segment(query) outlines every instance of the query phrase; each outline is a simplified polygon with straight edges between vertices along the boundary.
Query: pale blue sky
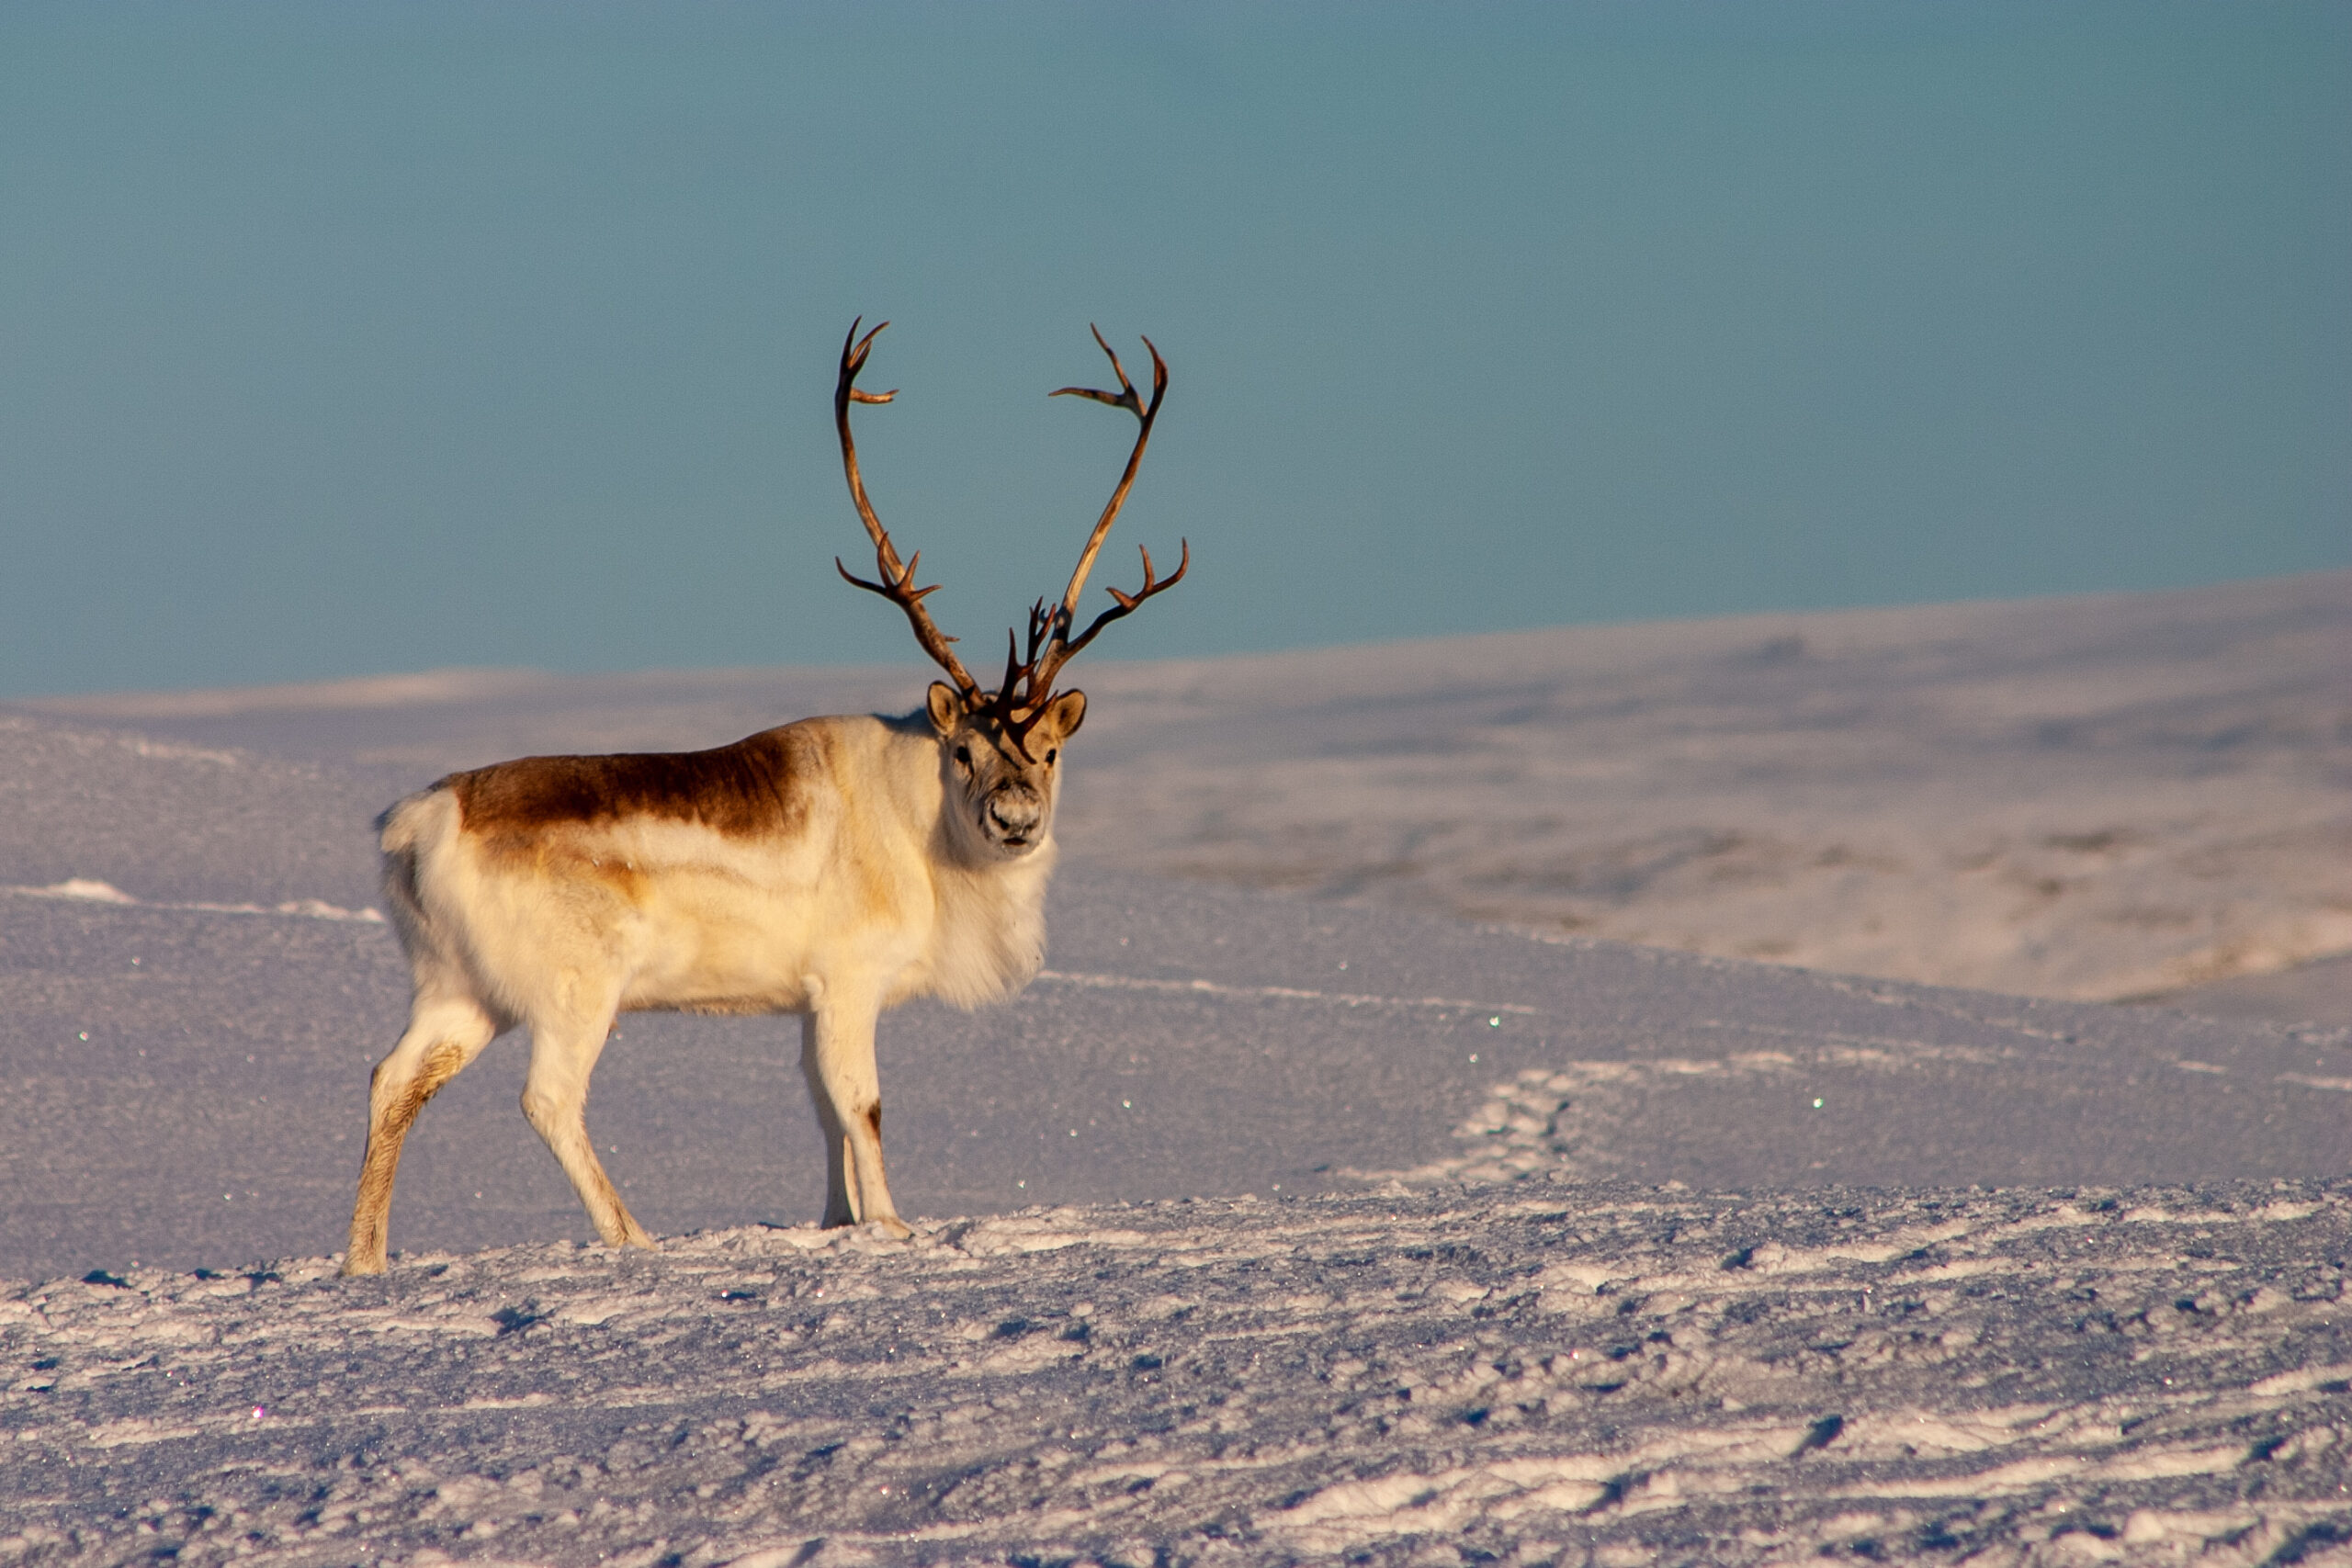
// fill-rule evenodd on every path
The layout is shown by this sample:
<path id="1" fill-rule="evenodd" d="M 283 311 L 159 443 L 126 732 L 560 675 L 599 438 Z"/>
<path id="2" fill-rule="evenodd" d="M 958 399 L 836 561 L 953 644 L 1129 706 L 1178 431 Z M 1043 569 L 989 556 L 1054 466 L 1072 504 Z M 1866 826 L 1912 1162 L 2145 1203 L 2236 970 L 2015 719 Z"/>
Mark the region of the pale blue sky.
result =
<path id="1" fill-rule="evenodd" d="M 868 378 L 902 398 L 861 416 L 867 478 L 903 548 L 922 548 L 941 623 L 989 651 L 1029 597 L 1057 589 L 1131 436 L 1125 416 L 1045 392 L 1102 374 L 1086 324 L 1168 353 L 1174 391 L 1105 575 L 1193 539 L 1194 580 L 1105 638 L 1103 652 L 1160 657 L 1603 620 L 2198 583 L 2352 563 L 2352 6 L 2310 6 L 1775 4 L 1733 6 L 8 6 L 0 32 L 0 694 L 295 680 L 468 663 L 574 670 L 919 659 L 897 613 L 834 580 L 831 559 L 871 560 L 842 489 L 828 416 L 834 350 L 852 315 L 893 318 Z"/>

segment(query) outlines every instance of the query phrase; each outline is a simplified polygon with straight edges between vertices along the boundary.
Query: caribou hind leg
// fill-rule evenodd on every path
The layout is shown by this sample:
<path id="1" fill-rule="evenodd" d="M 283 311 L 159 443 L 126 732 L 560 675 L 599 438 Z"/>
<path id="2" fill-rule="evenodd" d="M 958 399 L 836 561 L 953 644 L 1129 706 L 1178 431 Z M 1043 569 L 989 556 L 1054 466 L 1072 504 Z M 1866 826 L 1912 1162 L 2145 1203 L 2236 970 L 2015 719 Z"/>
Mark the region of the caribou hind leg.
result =
<path id="1" fill-rule="evenodd" d="M 601 1239 L 608 1245 L 653 1248 L 656 1243 L 628 1212 L 595 1155 L 584 1121 L 590 1077 L 609 1032 L 615 1010 L 609 1004 L 590 1014 L 533 1018 L 532 1055 L 521 1102 L 525 1115 L 552 1152 L 571 1182 Z"/>
<path id="2" fill-rule="evenodd" d="M 421 995 L 413 1004 L 409 1026 L 398 1044 L 377 1066 L 371 1078 L 369 1128 L 343 1270 L 345 1275 L 379 1274 L 388 1267 L 388 1209 L 404 1139 L 424 1103 L 479 1055 L 499 1031 L 498 1021 L 471 997 Z"/>

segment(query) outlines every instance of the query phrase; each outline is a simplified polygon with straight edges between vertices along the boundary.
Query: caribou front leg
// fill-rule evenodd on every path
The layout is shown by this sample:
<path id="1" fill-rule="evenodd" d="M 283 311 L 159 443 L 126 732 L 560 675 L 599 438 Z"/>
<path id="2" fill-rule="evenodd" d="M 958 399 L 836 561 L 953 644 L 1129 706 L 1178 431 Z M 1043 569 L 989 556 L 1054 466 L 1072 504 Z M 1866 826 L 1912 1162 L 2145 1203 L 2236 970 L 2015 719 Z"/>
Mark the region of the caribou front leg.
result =
<path id="1" fill-rule="evenodd" d="M 875 1050 L 875 1030 L 878 1009 L 872 1001 L 828 989 L 804 1019 L 803 1068 L 828 1149 L 828 1191 L 822 1224 L 830 1227 L 861 1223 L 876 1224 L 896 1237 L 911 1234 L 899 1216 L 887 1186 L 881 1141 L 881 1108 Z"/>

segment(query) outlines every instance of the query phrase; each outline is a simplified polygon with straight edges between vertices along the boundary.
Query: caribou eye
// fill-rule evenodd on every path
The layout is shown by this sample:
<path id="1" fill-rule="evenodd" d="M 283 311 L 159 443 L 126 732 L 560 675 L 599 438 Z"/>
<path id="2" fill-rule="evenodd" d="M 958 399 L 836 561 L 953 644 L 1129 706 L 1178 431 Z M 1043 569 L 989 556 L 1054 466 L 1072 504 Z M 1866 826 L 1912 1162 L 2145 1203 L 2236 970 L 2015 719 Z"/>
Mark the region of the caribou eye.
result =
<path id="1" fill-rule="evenodd" d="M 972 764 L 972 757 L 967 746 L 960 745 L 956 749 L 955 757 L 956 761 L 961 765 L 968 769 Z"/>
<path id="2" fill-rule="evenodd" d="M 1049 750 L 1045 760 L 1047 765 L 1052 765 L 1057 761 L 1058 753 L 1057 748 Z"/>

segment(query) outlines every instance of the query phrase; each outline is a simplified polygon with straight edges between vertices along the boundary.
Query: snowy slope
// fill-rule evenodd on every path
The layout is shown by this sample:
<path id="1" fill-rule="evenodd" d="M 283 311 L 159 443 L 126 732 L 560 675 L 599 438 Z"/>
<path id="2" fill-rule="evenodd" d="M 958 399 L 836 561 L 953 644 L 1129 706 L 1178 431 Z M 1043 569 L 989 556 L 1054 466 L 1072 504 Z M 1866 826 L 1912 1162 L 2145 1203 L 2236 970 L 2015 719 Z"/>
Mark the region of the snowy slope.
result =
<path id="1" fill-rule="evenodd" d="M 427 1109 L 402 1164 L 388 1280 L 332 1280 L 361 1139 L 366 1074 L 402 1021 L 405 978 L 373 902 L 368 817 L 444 751 L 718 739 L 790 678 L 752 674 L 595 686 L 480 676 L 364 692 L 180 699 L 221 710 L 136 728 L 20 709 L 0 734 L 0 1563 L 150 1560 L 834 1561 L 1774 1561 L 1836 1553 L 1957 1560 L 2316 1561 L 2352 1538 L 2343 1270 L 2352 1252 L 2352 1033 L 1870 979 L 1141 875 L 1102 854 L 1057 879 L 1048 973 L 1011 1006 L 970 1016 L 919 1005 L 886 1019 L 881 1043 L 894 1191 L 921 1224 L 911 1245 L 810 1230 L 823 1172 L 788 1021 L 627 1017 L 598 1073 L 590 1124 L 661 1254 L 607 1254 L 516 1109 L 522 1049 L 503 1041 Z M 1075 791 L 1148 783 L 1166 726 L 1089 729 L 1107 761 Z M 869 692 L 905 672 L 811 677 L 782 696 Z M 276 758 L 204 730 L 277 717 Z"/>
<path id="2" fill-rule="evenodd" d="M 1539 1171 L 1695 1184 L 2101 1182 L 2338 1175 L 2352 1162 L 2352 1036 L 1944 990 L 1202 887 L 1075 867 L 1057 879 L 1047 972 L 1012 1005 L 969 1015 L 922 1003 L 891 1015 L 880 1036 L 894 1190 L 908 1213 L 945 1216 L 1057 1203 L 1325 1190 L 1398 1173 Z M 77 751 L 114 782 L 68 797 L 148 800 L 76 882 L 9 878 L 0 897 L 0 1054 L 12 1089 L 0 1108 L 0 1277 L 159 1264 L 221 1267 L 338 1246 L 361 1140 L 366 1075 L 405 1020 L 406 977 L 387 926 L 354 912 L 361 832 L 246 864 L 229 798 L 301 785 L 301 772 L 245 756 L 225 762 L 95 744 Z M 663 1233 L 813 1215 L 823 1169 L 790 1021 L 628 1015 L 599 1067 L 590 1125 L 635 1211 Z M 509 1038 L 439 1095 L 417 1126 L 393 1208 L 394 1246 L 476 1247 L 588 1233 L 570 1190 L 515 1110 L 526 1052 Z M 214 825 L 158 898 L 137 878 L 146 833 L 176 840 L 189 819 Z M 361 787 L 321 772 L 311 781 L 318 821 Z M 55 733 L 14 731 L 0 739 L 56 748 Z M 209 864 L 219 880 L 195 899 L 186 879 Z"/>
<path id="3" fill-rule="evenodd" d="M 1073 761 L 1063 841 L 1098 865 L 1899 978 L 2087 1000 L 2139 996 L 2283 969 L 2352 947 L 2352 571 L 2173 592 L 1555 630 L 1204 661 L 1081 666 L 1095 704 Z M 400 764 L 414 777 L 528 751 L 708 746 L 799 713 L 914 705 L 923 676 L 915 663 L 891 671 L 720 671 L 570 680 L 483 671 L 259 691 L 74 699 L 40 705 L 50 716 L 317 759 Z M 2352 992 L 2317 1008 L 2352 1023 Z"/>

